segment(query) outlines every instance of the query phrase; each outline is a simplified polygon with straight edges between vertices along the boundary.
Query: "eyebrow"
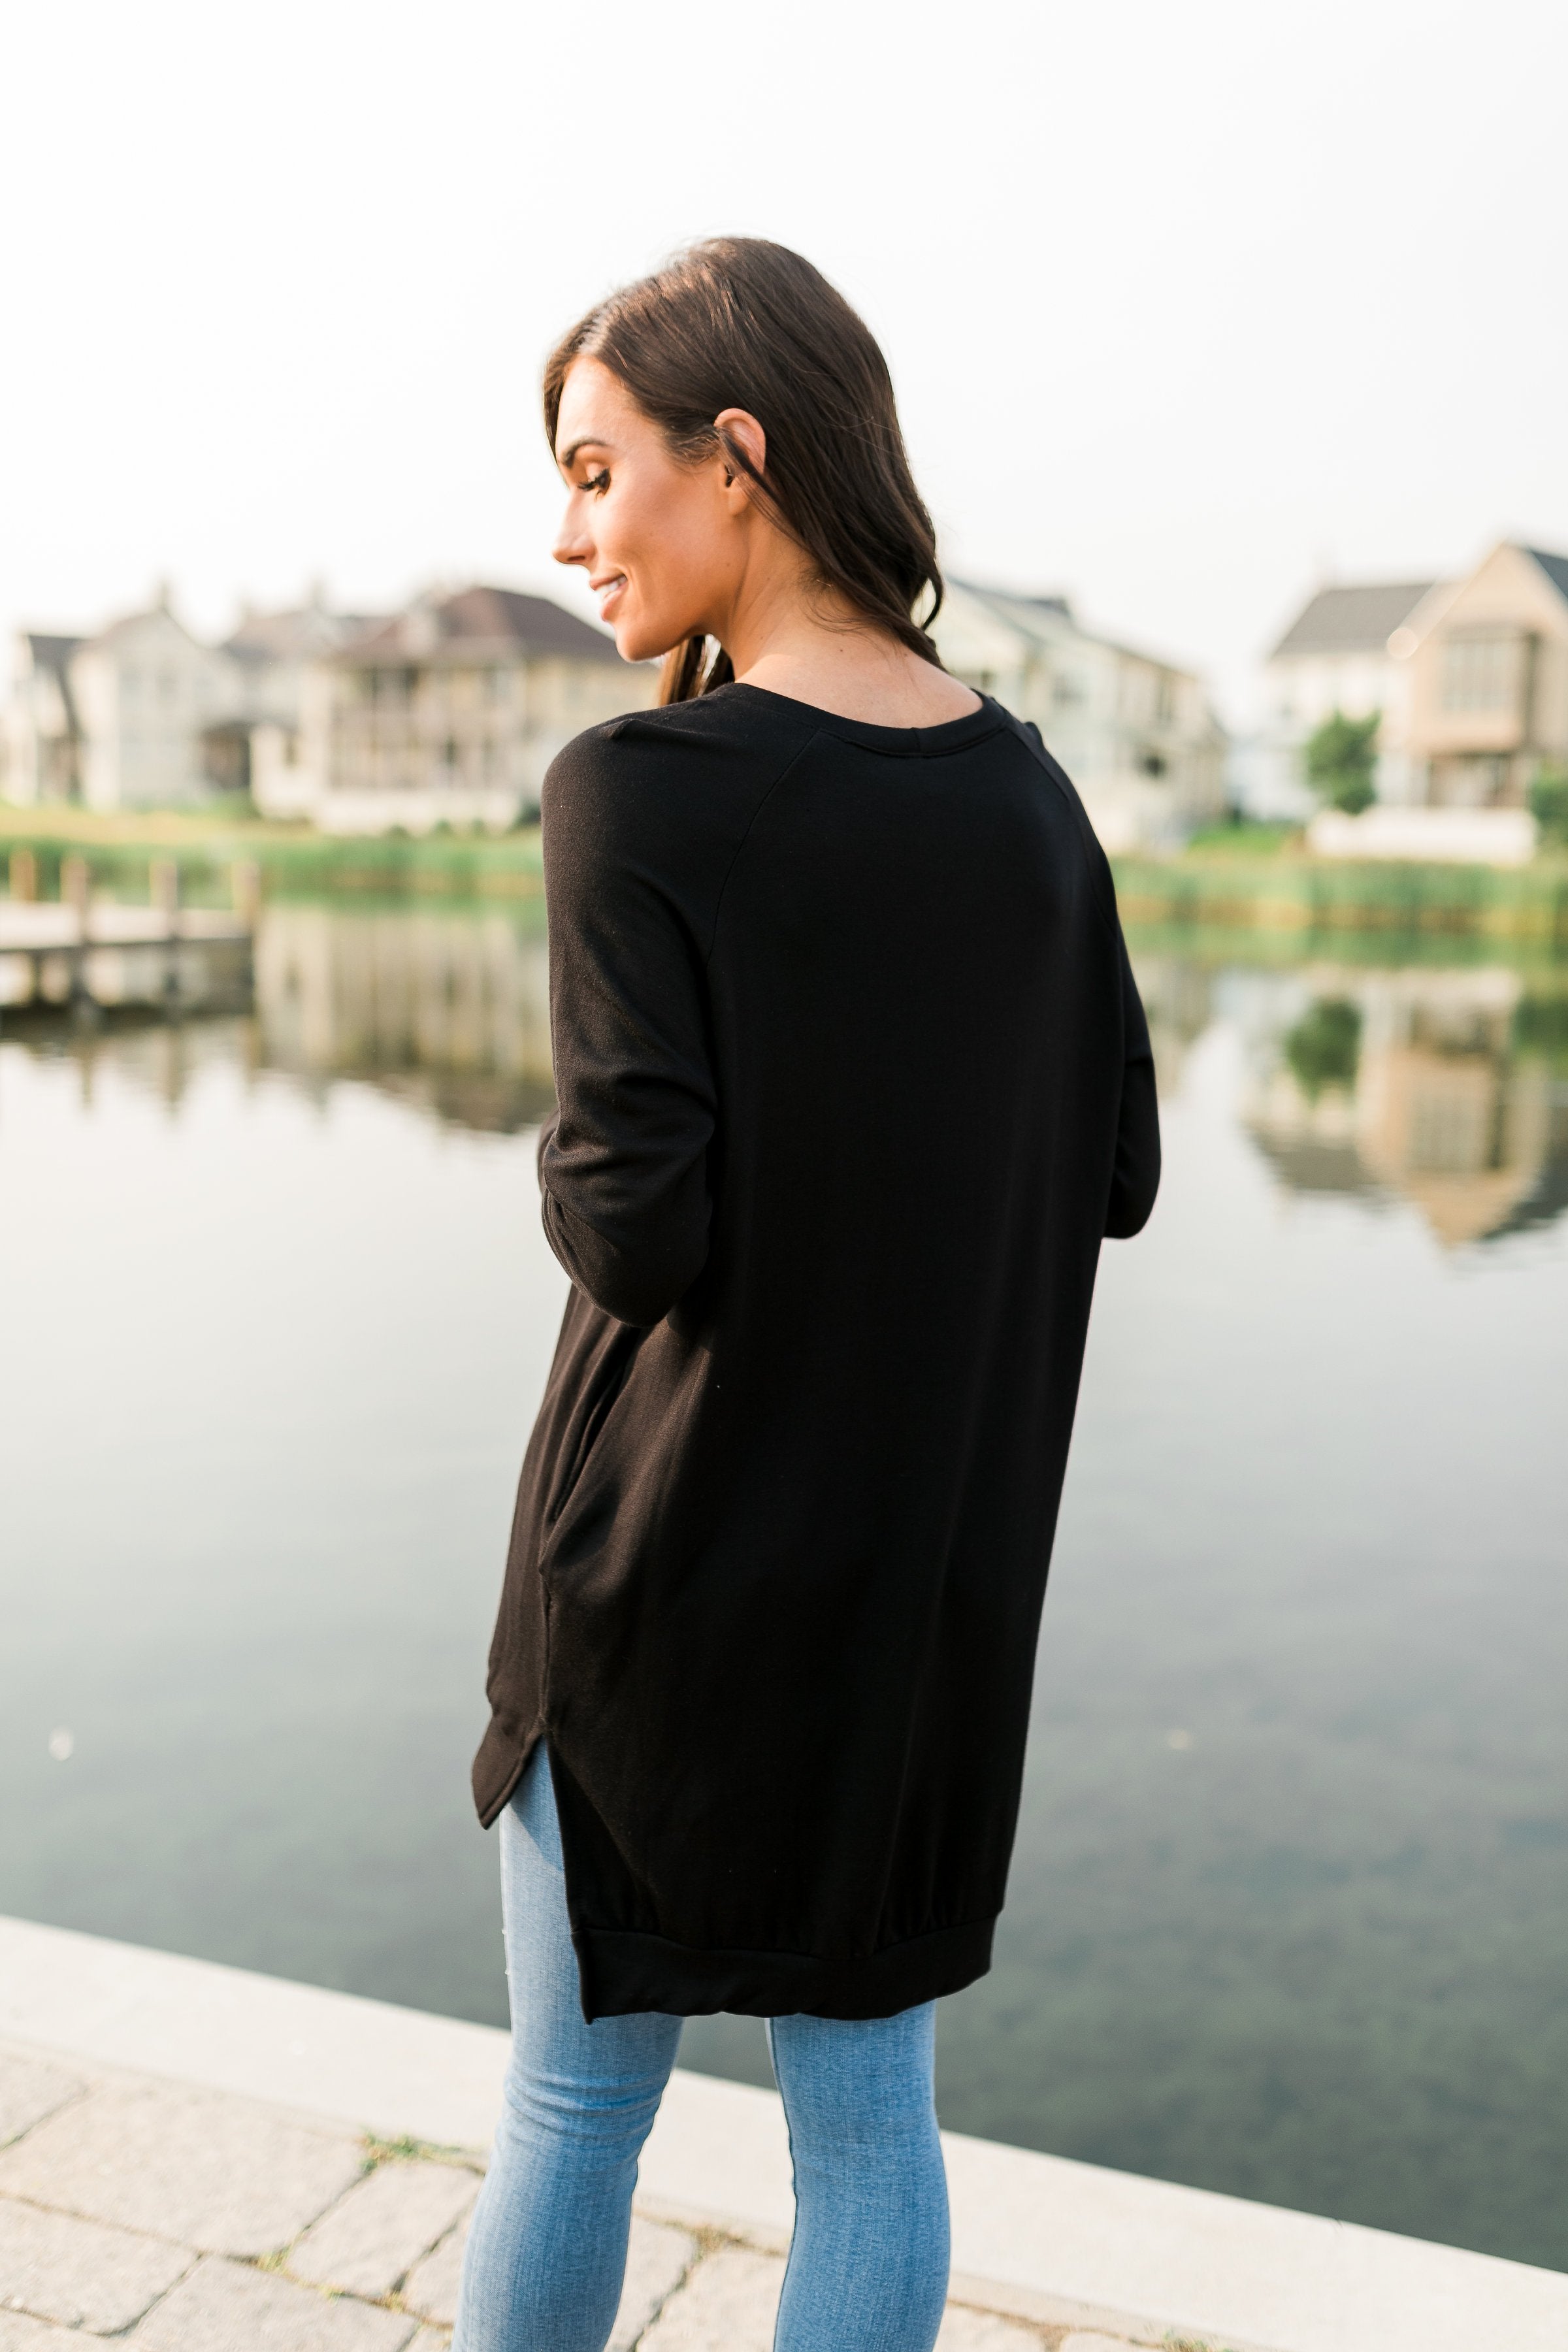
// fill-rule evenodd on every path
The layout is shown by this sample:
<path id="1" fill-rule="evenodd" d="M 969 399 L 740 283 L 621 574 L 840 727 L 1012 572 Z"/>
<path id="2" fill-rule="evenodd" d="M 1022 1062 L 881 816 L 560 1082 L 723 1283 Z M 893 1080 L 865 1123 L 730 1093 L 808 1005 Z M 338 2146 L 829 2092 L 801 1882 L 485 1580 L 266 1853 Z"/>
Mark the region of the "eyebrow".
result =
<path id="1" fill-rule="evenodd" d="M 581 451 L 587 446 L 598 446 L 611 452 L 614 446 L 598 436 L 589 435 L 582 436 L 569 446 L 564 453 L 557 454 L 557 464 L 563 470 L 569 468 L 576 460 Z"/>

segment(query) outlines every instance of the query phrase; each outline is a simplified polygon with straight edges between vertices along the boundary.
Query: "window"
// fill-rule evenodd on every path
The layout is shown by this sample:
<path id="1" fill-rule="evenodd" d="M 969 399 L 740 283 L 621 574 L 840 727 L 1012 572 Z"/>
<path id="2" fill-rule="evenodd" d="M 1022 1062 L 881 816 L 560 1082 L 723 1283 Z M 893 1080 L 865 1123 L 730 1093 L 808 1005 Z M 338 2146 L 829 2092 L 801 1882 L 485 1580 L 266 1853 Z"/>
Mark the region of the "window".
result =
<path id="1" fill-rule="evenodd" d="M 1450 637 L 1442 647 L 1442 709 L 1448 713 L 1503 713 L 1514 708 L 1518 692 L 1522 639 L 1516 635 L 1489 634 Z"/>

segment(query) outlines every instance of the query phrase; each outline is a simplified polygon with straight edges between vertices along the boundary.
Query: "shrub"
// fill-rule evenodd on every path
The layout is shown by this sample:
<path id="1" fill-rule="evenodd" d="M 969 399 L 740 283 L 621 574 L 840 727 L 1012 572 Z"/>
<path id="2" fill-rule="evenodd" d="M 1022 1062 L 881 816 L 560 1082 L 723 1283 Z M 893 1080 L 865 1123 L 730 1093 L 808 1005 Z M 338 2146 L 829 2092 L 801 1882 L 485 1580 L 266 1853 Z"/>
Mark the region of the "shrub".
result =
<path id="1" fill-rule="evenodd" d="M 1539 824 L 1543 840 L 1568 846 L 1568 767 L 1552 766 L 1541 768 L 1531 787 L 1530 804 Z"/>
<path id="2" fill-rule="evenodd" d="M 1341 999 L 1317 1000 L 1284 1040 L 1286 1058 L 1304 1093 L 1313 1101 L 1327 1086 L 1352 1090 L 1357 1075 L 1363 1016 L 1354 1003 Z"/>

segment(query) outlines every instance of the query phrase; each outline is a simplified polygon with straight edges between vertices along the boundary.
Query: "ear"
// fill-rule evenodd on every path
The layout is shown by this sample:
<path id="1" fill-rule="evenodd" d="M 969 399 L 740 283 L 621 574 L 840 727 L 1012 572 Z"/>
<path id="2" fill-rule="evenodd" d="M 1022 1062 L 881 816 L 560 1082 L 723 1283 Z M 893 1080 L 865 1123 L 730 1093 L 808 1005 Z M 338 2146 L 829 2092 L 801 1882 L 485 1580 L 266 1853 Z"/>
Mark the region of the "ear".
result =
<path id="1" fill-rule="evenodd" d="M 739 407 L 721 410 L 714 421 L 715 429 L 742 454 L 756 475 L 764 474 L 766 459 L 766 434 L 755 416 Z M 751 503 L 751 488 L 747 474 L 724 461 L 725 494 L 733 509 Z"/>

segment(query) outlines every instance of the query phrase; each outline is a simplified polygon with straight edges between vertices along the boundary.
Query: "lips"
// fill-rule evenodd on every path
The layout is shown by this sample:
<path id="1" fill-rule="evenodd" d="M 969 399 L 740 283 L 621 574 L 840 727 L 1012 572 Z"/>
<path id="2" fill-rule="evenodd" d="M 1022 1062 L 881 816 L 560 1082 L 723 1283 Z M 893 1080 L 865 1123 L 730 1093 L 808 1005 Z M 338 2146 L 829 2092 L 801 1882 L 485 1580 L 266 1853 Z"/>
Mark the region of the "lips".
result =
<path id="1" fill-rule="evenodd" d="M 626 574 L 618 572 L 606 578 L 590 581 L 591 591 L 599 598 L 600 618 L 607 620 L 627 584 Z"/>

